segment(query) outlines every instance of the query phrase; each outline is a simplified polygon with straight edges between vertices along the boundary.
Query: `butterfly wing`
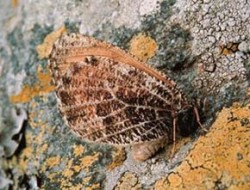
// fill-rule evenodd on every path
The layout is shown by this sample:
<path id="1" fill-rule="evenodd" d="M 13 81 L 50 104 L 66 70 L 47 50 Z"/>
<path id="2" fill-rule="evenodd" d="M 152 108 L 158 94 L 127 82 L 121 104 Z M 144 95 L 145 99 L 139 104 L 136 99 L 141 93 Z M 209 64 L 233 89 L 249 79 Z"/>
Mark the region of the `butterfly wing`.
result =
<path id="1" fill-rule="evenodd" d="M 55 45 L 50 58 L 50 63 L 56 88 L 56 92 L 59 102 L 59 108 L 63 116 L 69 127 L 83 138 L 91 141 L 118 144 L 127 144 L 143 142 L 161 138 L 165 136 L 170 138 L 172 134 L 172 103 L 175 96 L 179 96 L 180 92 L 175 87 L 175 83 L 163 75 L 148 67 L 120 49 L 100 41 L 85 36 L 72 34 L 62 37 Z"/>

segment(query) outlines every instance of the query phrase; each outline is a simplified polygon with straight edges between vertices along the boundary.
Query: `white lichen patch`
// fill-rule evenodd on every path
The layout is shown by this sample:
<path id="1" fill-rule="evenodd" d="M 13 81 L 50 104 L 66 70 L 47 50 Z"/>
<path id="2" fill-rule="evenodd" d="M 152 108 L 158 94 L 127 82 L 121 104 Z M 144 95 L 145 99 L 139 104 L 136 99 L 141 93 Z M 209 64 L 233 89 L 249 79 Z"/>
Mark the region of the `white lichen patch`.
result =
<path id="1" fill-rule="evenodd" d="M 140 5 L 139 9 L 139 13 L 141 16 L 146 15 L 152 14 L 153 12 L 157 11 L 160 7 L 159 5 L 162 0 L 158 1 L 160 0 L 143 0 Z"/>
<path id="2" fill-rule="evenodd" d="M 76 22 L 80 23 L 80 32 L 86 34 L 92 34 L 101 27 L 102 24 L 112 23 L 112 25 L 116 27 L 125 26 L 131 28 L 136 28 L 140 26 L 140 17 L 139 10 L 142 5 L 144 6 L 140 11 L 146 14 L 152 11 L 155 6 L 156 2 L 154 0 L 150 7 L 147 0 L 146 2 L 140 1 L 129 1 L 117 0 L 115 1 L 101 0 L 93 2 L 89 0 L 81 1 L 74 3 L 68 0 L 66 1 L 62 1 L 58 0 L 54 1 L 48 0 L 43 1 L 38 1 L 20 2 L 18 9 L 23 9 L 24 12 L 28 12 L 30 16 L 25 18 L 24 23 L 24 27 L 27 29 L 31 29 L 35 24 L 51 26 L 52 25 L 56 28 L 60 27 L 67 20 L 70 22 Z"/>
<path id="3" fill-rule="evenodd" d="M 241 83 L 246 80 L 246 70 L 244 66 L 244 62 L 247 57 L 244 53 L 249 49 L 250 39 L 249 32 L 250 18 L 250 3 L 247 1 L 239 1 L 241 0 L 233 1 L 228 0 L 226 1 L 220 0 L 215 3 L 212 1 L 187 1 L 179 0 L 175 5 L 175 14 L 171 17 L 172 22 L 178 22 L 185 28 L 191 31 L 192 37 L 193 35 L 192 50 L 193 54 L 197 55 L 201 55 L 201 57 L 198 61 L 199 68 L 204 68 L 202 72 L 198 69 L 197 72 L 198 74 L 193 83 L 194 86 L 206 91 L 210 93 L 214 93 L 229 85 L 229 87 L 232 79 Z M 218 53 L 218 47 L 226 45 L 231 42 L 234 43 L 240 43 L 238 53 L 225 55 Z"/>

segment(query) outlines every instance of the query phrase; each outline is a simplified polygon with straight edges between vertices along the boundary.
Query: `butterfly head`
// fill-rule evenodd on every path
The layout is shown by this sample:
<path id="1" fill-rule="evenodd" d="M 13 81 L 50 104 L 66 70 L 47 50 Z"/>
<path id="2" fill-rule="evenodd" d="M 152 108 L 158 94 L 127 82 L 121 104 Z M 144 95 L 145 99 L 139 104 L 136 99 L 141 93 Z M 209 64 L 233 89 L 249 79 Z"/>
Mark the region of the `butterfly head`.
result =
<path id="1" fill-rule="evenodd" d="M 182 109 L 177 112 L 177 118 L 176 118 L 178 130 L 179 131 L 181 136 L 188 136 L 196 130 L 198 126 L 196 120 L 196 116 L 194 112 L 194 107 L 191 103 L 191 105 L 185 105 Z"/>
<path id="2" fill-rule="evenodd" d="M 179 132 L 181 136 L 188 136 L 192 133 L 199 127 L 200 123 L 200 115 L 202 111 L 199 103 L 199 105 L 198 106 L 196 99 L 192 99 L 192 101 L 188 101 L 182 93 L 180 92 L 175 98 L 175 107 L 176 113 L 177 129 Z"/>

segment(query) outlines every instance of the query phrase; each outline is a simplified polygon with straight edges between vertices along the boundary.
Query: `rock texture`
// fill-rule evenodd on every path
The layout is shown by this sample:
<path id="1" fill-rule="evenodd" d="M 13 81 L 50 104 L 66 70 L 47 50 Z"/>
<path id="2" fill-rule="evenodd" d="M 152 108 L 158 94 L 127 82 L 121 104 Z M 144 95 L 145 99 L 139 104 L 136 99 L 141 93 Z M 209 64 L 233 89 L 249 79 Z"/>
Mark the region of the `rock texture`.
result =
<path id="1" fill-rule="evenodd" d="M 250 2 L 242 0 L 211 1 L 165 0 L 113 1 L 101 0 L 93 2 L 89 0 L 79 1 L 61 0 L 27 1 L 12 0 L 0 2 L 0 79 L 0 189 L 62 189 L 123 189 L 127 187 L 134 189 L 188 189 L 192 188 L 203 189 L 215 188 L 222 189 L 250 189 L 249 174 L 249 117 L 250 39 Z M 94 144 L 81 141 L 67 128 L 58 112 L 54 90 L 48 68 L 47 58 L 55 40 L 66 31 L 84 34 L 106 41 L 126 50 L 160 70 L 176 81 L 178 85 L 190 98 L 205 99 L 203 120 L 209 131 L 203 136 L 198 132 L 176 145 L 177 149 L 173 158 L 169 159 L 171 147 L 168 147 L 153 158 L 141 163 L 135 162 L 131 157 L 130 148 L 122 149 L 107 145 Z"/>

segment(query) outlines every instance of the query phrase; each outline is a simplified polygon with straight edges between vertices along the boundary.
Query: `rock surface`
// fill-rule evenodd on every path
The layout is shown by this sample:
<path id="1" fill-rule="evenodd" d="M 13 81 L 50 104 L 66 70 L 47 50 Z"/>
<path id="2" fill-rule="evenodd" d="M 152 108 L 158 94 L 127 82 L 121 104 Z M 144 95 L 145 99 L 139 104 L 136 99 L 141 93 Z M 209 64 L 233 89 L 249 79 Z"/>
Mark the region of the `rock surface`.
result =
<path id="1" fill-rule="evenodd" d="M 0 23 L 1 29 L 0 38 L 0 189 L 60 189 L 127 189 L 146 189 L 150 188 L 161 189 L 250 189 L 250 155 L 249 151 L 250 107 L 249 79 L 250 75 L 250 2 L 242 0 L 210 1 L 167 0 L 111 1 L 104 0 L 94 1 L 86 0 L 68 1 L 52 0 L 36 1 L 12 1 L 0 1 Z M 131 158 L 129 146 L 126 150 L 108 145 L 102 145 L 84 142 L 75 137 L 64 123 L 58 111 L 54 90 L 48 69 L 47 58 L 56 39 L 66 31 L 86 34 L 114 44 L 130 52 L 173 78 L 189 97 L 207 98 L 209 104 L 206 108 L 205 119 L 209 131 L 204 135 L 195 134 L 177 144 L 177 152 L 172 159 L 168 160 L 171 147 L 164 150 L 157 156 L 144 162 L 138 163 Z"/>

